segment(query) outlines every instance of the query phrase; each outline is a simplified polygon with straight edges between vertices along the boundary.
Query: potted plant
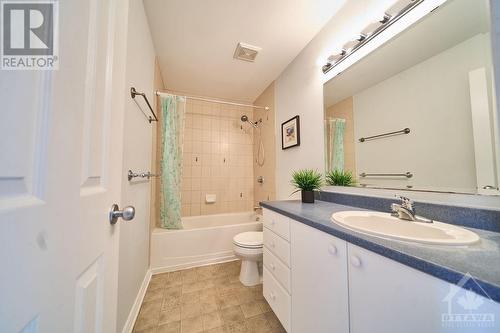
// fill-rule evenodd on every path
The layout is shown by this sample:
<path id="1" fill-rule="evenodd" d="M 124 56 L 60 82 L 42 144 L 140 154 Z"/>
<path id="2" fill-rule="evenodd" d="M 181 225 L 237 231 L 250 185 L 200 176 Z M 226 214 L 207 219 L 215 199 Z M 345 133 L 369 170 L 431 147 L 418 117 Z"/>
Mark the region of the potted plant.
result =
<path id="1" fill-rule="evenodd" d="M 339 186 L 353 186 L 355 182 L 352 172 L 348 171 L 335 169 L 336 170 L 331 170 L 327 172 L 325 176 L 326 182 L 328 185 Z"/>
<path id="2" fill-rule="evenodd" d="M 301 170 L 293 171 L 291 184 L 297 189 L 291 194 L 301 191 L 302 198 L 302 202 L 307 203 L 314 203 L 314 191 L 318 191 L 322 185 L 322 175 L 318 171 L 310 169 L 303 169 Z"/>

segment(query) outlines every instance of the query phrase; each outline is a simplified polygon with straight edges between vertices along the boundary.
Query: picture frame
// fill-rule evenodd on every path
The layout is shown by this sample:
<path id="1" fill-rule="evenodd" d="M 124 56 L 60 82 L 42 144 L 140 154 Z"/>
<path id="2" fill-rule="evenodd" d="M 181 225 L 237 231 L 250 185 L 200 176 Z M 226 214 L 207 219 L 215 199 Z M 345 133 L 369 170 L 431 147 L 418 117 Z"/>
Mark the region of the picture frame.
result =
<path id="1" fill-rule="evenodd" d="M 300 146 L 300 119 L 298 115 L 286 121 L 281 124 L 281 132 L 282 150 L 298 146 Z"/>

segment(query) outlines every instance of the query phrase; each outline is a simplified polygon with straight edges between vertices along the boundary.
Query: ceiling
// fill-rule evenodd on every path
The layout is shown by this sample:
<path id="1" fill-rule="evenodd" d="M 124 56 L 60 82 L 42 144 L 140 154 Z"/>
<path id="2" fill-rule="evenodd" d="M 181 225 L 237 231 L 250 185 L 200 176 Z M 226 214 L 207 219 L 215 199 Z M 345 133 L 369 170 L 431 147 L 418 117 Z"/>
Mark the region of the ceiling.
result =
<path id="1" fill-rule="evenodd" d="M 339 9 L 346 0 L 176 0 L 143 0 L 165 85 L 167 89 L 188 94 L 251 102 L 276 78 Z M 233 59 L 235 49 L 239 41 L 262 48 L 254 63 Z"/>

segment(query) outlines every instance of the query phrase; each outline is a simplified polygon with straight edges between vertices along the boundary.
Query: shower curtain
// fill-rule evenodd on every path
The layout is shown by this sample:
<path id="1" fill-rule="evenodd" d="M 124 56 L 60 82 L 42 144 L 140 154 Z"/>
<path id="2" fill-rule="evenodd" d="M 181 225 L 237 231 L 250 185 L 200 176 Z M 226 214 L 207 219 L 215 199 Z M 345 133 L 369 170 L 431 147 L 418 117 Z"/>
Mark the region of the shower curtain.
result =
<path id="1" fill-rule="evenodd" d="M 185 117 L 185 99 L 184 97 L 167 94 L 161 94 L 160 98 L 162 117 L 162 125 L 161 170 L 160 201 L 160 223 L 162 228 L 171 229 L 182 229 L 181 216 L 181 188 L 183 140 Z"/>
<path id="2" fill-rule="evenodd" d="M 325 146 L 327 150 L 326 153 L 326 170 L 335 170 L 344 171 L 344 145 L 345 119 L 327 119 L 325 124 L 327 136 L 326 137 L 327 142 Z"/>

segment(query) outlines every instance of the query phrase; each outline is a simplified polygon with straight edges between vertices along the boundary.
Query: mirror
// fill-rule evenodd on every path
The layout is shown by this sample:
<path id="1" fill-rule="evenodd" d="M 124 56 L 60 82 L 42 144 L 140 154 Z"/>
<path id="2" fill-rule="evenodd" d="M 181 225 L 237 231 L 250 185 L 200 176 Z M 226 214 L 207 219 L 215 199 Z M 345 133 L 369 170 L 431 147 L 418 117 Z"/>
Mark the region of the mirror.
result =
<path id="1" fill-rule="evenodd" d="M 397 189 L 499 195 L 499 138 L 492 57 L 489 4 L 488 0 L 450 0 L 332 79 L 324 85 L 325 171 L 342 170 L 353 173 L 355 180 L 354 186 Z"/>

